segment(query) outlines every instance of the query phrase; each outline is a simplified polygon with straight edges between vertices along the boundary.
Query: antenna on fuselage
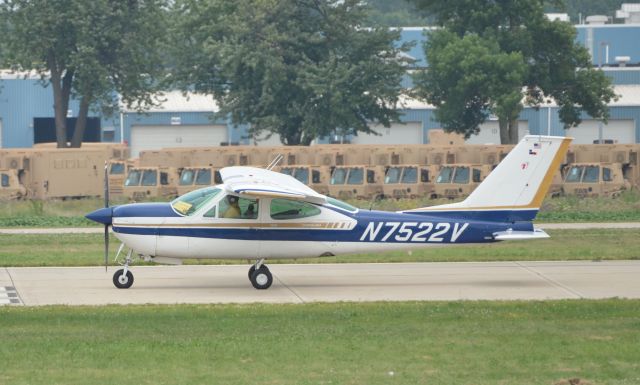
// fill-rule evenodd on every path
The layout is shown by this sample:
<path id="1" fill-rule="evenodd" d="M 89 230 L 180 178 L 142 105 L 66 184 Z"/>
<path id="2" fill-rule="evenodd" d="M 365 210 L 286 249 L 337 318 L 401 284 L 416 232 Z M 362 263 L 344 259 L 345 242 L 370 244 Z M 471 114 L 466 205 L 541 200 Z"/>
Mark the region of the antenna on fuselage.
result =
<path id="1" fill-rule="evenodd" d="M 277 154 L 276 156 L 266 167 L 267 170 L 271 170 L 279 164 L 284 158 L 285 157 L 281 154 Z"/>

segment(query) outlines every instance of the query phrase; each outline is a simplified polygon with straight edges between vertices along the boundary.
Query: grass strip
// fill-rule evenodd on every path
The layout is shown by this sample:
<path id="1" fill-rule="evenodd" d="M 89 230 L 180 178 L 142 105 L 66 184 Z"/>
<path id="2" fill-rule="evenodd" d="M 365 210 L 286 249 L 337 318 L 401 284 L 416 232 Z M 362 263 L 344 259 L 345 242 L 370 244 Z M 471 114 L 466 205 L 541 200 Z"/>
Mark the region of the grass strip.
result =
<path id="1" fill-rule="evenodd" d="M 134 384 L 194 384 L 211 383 L 234 384 L 500 384 L 558 384 L 580 378 L 580 384 L 640 384 L 640 300 L 568 300 L 543 302 L 463 302 L 355 303 L 288 305 L 215 305 L 0 308 L 0 363 L 0 384 L 112 384 L 124 381 Z"/>
<path id="2" fill-rule="evenodd" d="M 530 260 L 617 260 L 640 259 L 640 238 L 636 229 L 588 229 L 584 230 L 549 230 L 550 239 L 541 240 L 506 242 L 488 244 L 447 247 L 429 247 L 409 252 L 402 251 L 294 260 L 299 263 L 391 262 L 414 262 L 497 261 Z M 103 242 L 101 234 L 62 234 L 60 235 L 0 235 L 0 266 L 97 266 L 103 263 Z M 186 260 L 186 263 L 228 264 L 243 263 L 243 260 Z M 111 242 L 112 256 L 119 243 L 112 235 Z M 269 263 L 292 262 L 291 260 L 269 260 Z"/>

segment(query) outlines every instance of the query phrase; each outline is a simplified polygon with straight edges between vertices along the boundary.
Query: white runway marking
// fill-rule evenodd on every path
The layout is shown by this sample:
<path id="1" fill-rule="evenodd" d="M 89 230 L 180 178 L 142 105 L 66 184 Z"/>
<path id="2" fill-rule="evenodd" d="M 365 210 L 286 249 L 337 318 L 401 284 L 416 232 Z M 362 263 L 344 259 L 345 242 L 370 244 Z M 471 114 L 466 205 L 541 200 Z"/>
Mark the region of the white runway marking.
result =
<path id="1" fill-rule="evenodd" d="M 48 268 L 12 268 L 0 269 L 0 285 L 3 275 L 11 277 L 20 299 L 26 306 L 58 304 L 74 305 L 208 303 L 290 303 L 356 301 L 459 300 L 530 300 L 596 298 L 640 298 L 640 261 L 572 261 L 565 262 L 427 263 L 351 264 L 325 264 L 269 265 L 274 277 L 274 284 L 269 290 L 254 290 L 247 278 L 248 265 L 202 266 L 132 266 L 135 282 L 132 288 L 125 290 L 116 289 L 112 284 L 113 266 L 106 274 L 103 267 Z"/>

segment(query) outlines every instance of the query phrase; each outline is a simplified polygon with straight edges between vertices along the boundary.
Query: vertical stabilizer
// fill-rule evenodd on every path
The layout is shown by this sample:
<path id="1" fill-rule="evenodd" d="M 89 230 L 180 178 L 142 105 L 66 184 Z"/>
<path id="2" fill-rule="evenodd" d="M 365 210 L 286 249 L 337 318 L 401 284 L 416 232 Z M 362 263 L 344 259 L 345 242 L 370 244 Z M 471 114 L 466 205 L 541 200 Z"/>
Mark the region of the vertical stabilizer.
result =
<path id="1" fill-rule="evenodd" d="M 412 210 L 412 212 L 426 212 L 492 210 L 525 210 L 537 212 L 552 182 L 553 176 L 558 171 L 573 138 L 529 135 L 524 138 L 465 200 L 458 203 L 435 206 Z"/>

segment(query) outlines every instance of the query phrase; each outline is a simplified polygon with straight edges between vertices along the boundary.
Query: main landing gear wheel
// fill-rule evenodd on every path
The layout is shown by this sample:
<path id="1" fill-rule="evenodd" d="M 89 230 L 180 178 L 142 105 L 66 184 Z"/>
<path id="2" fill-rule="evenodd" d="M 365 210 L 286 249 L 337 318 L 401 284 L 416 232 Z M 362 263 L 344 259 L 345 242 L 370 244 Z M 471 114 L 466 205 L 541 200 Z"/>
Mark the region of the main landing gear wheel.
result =
<path id="1" fill-rule="evenodd" d="M 250 276 L 250 280 L 254 288 L 261 290 L 268 289 L 271 285 L 273 281 L 272 275 L 266 265 L 262 265 L 259 269 L 255 269 L 255 266 L 252 267 L 253 271 Z"/>
<path id="2" fill-rule="evenodd" d="M 249 270 L 248 272 L 248 276 L 249 280 L 253 279 L 251 278 L 256 269 L 255 265 L 252 265 Z"/>
<path id="3" fill-rule="evenodd" d="M 119 269 L 121 270 L 117 270 L 113 277 L 113 282 L 116 287 L 120 289 L 127 289 L 131 287 L 134 281 L 133 275 L 131 271 L 127 271 L 125 275 L 124 269 Z"/>

